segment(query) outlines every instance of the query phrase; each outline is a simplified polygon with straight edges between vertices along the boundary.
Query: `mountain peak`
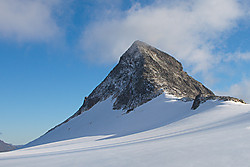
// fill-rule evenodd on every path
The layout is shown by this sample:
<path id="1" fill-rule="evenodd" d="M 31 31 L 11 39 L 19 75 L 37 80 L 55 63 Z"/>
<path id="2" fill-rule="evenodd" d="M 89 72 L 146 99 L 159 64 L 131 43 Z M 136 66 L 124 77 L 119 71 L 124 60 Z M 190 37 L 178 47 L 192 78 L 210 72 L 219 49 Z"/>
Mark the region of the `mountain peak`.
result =
<path id="1" fill-rule="evenodd" d="M 144 56 L 148 54 L 145 52 L 147 52 L 151 50 L 155 50 L 156 48 L 146 43 L 139 40 L 137 40 L 134 42 L 133 43 L 126 52 L 129 53 L 125 55 L 135 56 L 141 56 L 145 55 Z M 153 56 L 152 54 L 150 55 L 147 56 Z M 142 54 L 145 53 L 146 53 L 146 54 Z M 126 54 L 122 54 L 124 55 Z"/>
<path id="2" fill-rule="evenodd" d="M 188 99 L 196 99 L 196 105 L 192 107 L 194 109 L 198 107 L 201 102 L 211 99 L 241 101 L 235 98 L 221 96 L 217 96 L 210 90 L 183 71 L 182 64 L 173 57 L 137 39 L 120 58 L 119 62 L 102 82 L 92 91 L 88 97 L 85 97 L 83 104 L 77 112 L 65 121 L 48 131 L 49 132 L 84 112 L 90 110 L 95 105 L 100 102 L 107 100 L 108 98 L 112 98 L 113 110 L 121 110 L 129 112 L 149 101 L 164 93 L 178 97 Z M 205 98 L 200 99 L 200 95 Z"/>
<path id="3" fill-rule="evenodd" d="M 137 40 L 128 48 L 129 49 L 125 52 L 129 54 L 123 54 L 121 58 L 119 59 L 122 60 L 124 56 L 130 56 L 132 59 L 133 57 L 138 59 L 139 58 L 143 58 L 143 57 L 142 53 L 146 51 L 145 50 L 151 49 L 150 48 L 151 46 L 141 41 Z"/>
<path id="4" fill-rule="evenodd" d="M 184 72 L 181 63 L 171 56 L 141 41 L 135 41 L 131 46 L 121 57 L 118 64 L 114 68 L 108 75 L 91 93 L 88 97 L 85 97 L 83 104 L 77 112 L 65 121 L 50 130 L 42 136 L 26 145 L 26 147 L 41 144 L 83 136 L 99 136 L 113 134 L 111 135 L 119 136 L 123 130 L 124 125 L 130 125 L 131 128 L 125 130 L 126 134 L 133 133 L 143 130 L 148 130 L 148 127 L 155 127 L 157 124 L 162 126 L 162 122 L 171 122 L 177 118 L 183 119 L 185 115 L 191 116 L 186 107 L 196 110 L 200 105 L 208 100 L 215 100 L 232 101 L 244 103 L 244 101 L 236 98 L 225 96 L 215 96 L 213 92 Z M 128 113 L 133 110 L 137 114 L 129 114 L 123 118 L 119 116 L 125 112 Z M 190 101 L 194 99 L 192 107 L 184 101 Z M 81 114 L 77 119 L 71 119 Z M 137 123 L 142 119 L 144 122 Z M 185 108 L 180 108 L 179 106 L 185 106 Z M 88 111 L 85 115 L 81 113 Z M 112 110 L 121 110 L 117 112 Z M 133 124 L 131 125 L 131 119 Z M 54 129 L 56 130 L 51 133 Z"/>
<path id="5" fill-rule="evenodd" d="M 137 40 L 130 47 L 121 57 L 118 63 L 108 75 L 91 93 L 88 97 L 85 97 L 83 104 L 78 111 L 65 121 L 48 131 L 47 133 L 59 126 L 67 122 L 73 118 L 90 109 L 96 104 L 109 98 L 112 97 L 113 101 L 113 109 L 118 110 L 120 109 L 129 112 L 133 110 L 137 107 L 155 98 L 164 92 L 179 97 L 183 97 L 193 99 L 199 94 L 203 94 L 205 96 L 214 96 L 213 92 L 184 72 L 181 63 L 171 56 L 141 41 Z"/>
<path id="6" fill-rule="evenodd" d="M 184 72 L 181 63 L 171 56 L 141 41 L 137 40 L 131 46 L 121 57 L 119 62 L 103 81 L 92 92 L 87 98 L 86 96 L 82 107 L 71 117 L 74 117 L 89 109 L 99 102 L 105 100 L 111 96 L 114 100 L 113 109 L 120 109 L 130 111 L 139 106 L 151 100 L 161 94 L 163 91 L 178 97 L 188 97 L 194 99 L 196 95 L 201 93 L 205 95 L 214 95 L 213 92 Z"/>
<path id="7" fill-rule="evenodd" d="M 142 41 L 138 40 L 136 40 L 136 42 L 135 40 L 131 46 L 132 47 L 146 47 L 151 46 L 146 43 Z"/>

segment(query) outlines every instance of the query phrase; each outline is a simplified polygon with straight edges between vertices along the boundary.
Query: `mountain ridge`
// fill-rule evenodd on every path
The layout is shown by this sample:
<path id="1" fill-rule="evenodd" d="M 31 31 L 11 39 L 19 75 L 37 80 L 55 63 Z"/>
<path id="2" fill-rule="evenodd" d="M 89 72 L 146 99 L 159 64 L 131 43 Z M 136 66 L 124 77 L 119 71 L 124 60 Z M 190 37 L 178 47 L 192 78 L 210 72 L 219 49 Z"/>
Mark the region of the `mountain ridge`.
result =
<path id="1" fill-rule="evenodd" d="M 15 146 L 11 144 L 5 143 L 4 141 L 0 140 L 0 152 L 12 151 L 13 150 L 17 149 L 17 146 Z"/>

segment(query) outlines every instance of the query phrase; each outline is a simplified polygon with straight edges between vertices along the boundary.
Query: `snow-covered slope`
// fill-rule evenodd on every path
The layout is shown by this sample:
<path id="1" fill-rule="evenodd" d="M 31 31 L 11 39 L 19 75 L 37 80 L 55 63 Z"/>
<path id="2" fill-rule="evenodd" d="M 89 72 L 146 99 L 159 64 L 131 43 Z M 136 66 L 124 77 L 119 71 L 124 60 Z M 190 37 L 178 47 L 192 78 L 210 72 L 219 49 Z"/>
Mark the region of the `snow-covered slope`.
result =
<path id="1" fill-rule="evenodd" d="M 91 110 L 84 113 L 58 128 L 55 129 L 57 133 L 48 134 L 29 144 L 48 142 L 48 139 L 55 141 L 68 138 L 69 140 L 60 141 L 56 142 L 27 148 L 0 154 L 0 166 L 36 167 L 45 166 L 61 167 L 65 166 L 89 166 L 87 167 L 102 166 L 114 167 L 121 166 L 160 166 L 201 167 L 222 166 L 233 167 L 237 166 L 244 167 L 248 167 L 250 163 L 250 105 L 246 104 L 231 102 L 214 101 L 210 100 L 203 104 L 196 110 L 190 110 L 192 102 L 183 102 L 177 98 L 166 95 L 161 95 L 151 101 L 135 109 L 135 111 L 124 115 L 122 111 L 113 111 L 111 99 L 101 102 L 94 106 Z M 80 125 L 82 128 L 75 128 Z M 78 138 L 75 136 L 83 136 Z"/>
<path id="2" fill-rule="evenodd" d="M 62 140 L 75 138 L 80 137 L 93 136 L 108 135 L 113 138 L 126 135 L 135 133 L 147 130 L 160 127 L 188 116 L 196 112 L 189 111 L 192 104 L 192 102 L 183 102 L 180 98 L 176 98 L 175 96 L 164 93 L 151 101 L 141 106 L 137 107 L 134 111 L 127 114 L 121 110 L 113 110 L 113 102 L 112 98 L 108 98 L 108 99 L 97 104 L 91 109 L 72 119 L 68 122 L 47 133 L 39 138 L 26 145 L 26 147 L 42 144 L 58 141 Z"/>

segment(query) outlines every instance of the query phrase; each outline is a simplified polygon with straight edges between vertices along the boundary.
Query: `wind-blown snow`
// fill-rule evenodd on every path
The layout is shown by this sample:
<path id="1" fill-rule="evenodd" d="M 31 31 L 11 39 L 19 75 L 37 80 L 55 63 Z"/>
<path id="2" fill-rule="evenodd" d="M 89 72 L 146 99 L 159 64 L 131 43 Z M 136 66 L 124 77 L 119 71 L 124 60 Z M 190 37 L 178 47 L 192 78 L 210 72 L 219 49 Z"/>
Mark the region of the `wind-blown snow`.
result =
<path id="1" fill-rule="evenodd" d="M 0 166 L 36 167 L 45 166 L 61 167 L 64 166 L 106 166 L 110 167 L 125 166 L 178 166 L 182 167 L 195 166 L 199 167 L 224 166 L 238 166 L 245 167 L 250 165 L 250 105 L 232 102 L 208 101 L 204 103 L 195 111 L 190 110 L 192 102 L 184 102 L 174 97 L 161 95 L 151 101 L 137 108 L 129 114 L 125 114 L 121 111 L 113 111 L 111 98 L 99 103 L 90 110 L 73 119 L 67 123 L 56 129 L 53 133 L 49 133 L 30 144 L 36 146 L 0 154 Z M 57 141 L 57 142 L 40 145 L 36 144 L 46 143 L 52 141 Z"/>

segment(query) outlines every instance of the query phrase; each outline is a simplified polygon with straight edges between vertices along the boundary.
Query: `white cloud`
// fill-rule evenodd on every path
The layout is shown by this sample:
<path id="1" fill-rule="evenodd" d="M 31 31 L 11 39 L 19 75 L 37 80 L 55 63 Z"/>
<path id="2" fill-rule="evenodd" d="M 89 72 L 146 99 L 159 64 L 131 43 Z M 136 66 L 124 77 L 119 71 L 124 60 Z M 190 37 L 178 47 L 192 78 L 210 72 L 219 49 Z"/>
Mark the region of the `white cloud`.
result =
<path id="1" fill-rule="evenodd" d="M 35 41 L 33 40 L 44 41 L 49 40 L 54 37 L 58 35 L 59 31 L 59 27 L 56 25 L 55 21 L 52 17 L 52 12 L 53 6 L 60 2 L 57 0 L 46 1 L 38 0 L 37 1 L 31 0 L 21 0 L 23 1 L 15 0 L 0 0 L 0 38 L 14 39 L 20 41 Z"/>
<path id="2" fill-rule="evenodd" d="M 91 60 L 98 60 L 98 62 L 115 62 L 133 41 L 139 39 L 168 52 L 181 61 L 192 70 L 193 73 L 200 72 L 206 73 L 210 69 L 214 67 L 223 58 L 213 54 L 213 50 L 220 41 L 225 32 L 229 31 L 237 26 L 237 20 L 243 17 L 245 13 L 238 0 L 201 0 L 191 1 L 177 1 L 169 5 L 165 2 L 156 3 L 149 6 L 141 7 L 138 3 L 129 10 L 121 14 L 117 14 L 112 18 L 104 19 L 93 23 L 88 26 L 83 33 L 81 44 L 85 52 Z M 117 15 L 122 17 L 117 17 Z"/>
<path id="3" fill-rule="evenodd" d="M 225 61 L 233 61 L 237 62 L 238 61 L 243 61 L 241 60 L 245 61 L 249 61 L 250 59 L 250 52 L 236 52 L 234 53 L 230 53 L 225 55 L 226 59 L 225 57 Z"/>
<path id="4" fill-rule="evenodd" d="M 237 84 L 232 85 L 228 92 L 228 94 L 233 96 L 236 97 L 243 99 L 245 102 L 250 103 L 250 80 L 243 80 L 243 81 Z"/>

